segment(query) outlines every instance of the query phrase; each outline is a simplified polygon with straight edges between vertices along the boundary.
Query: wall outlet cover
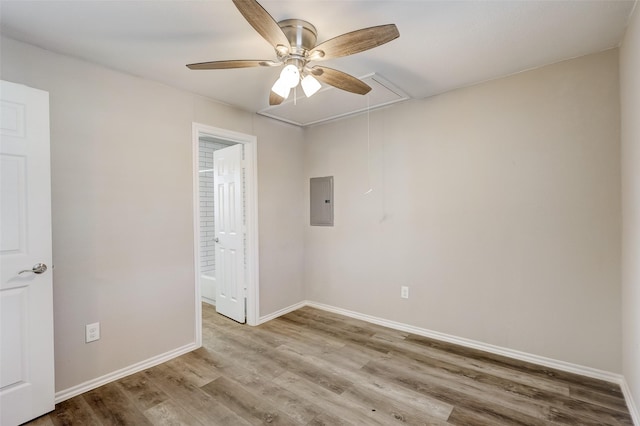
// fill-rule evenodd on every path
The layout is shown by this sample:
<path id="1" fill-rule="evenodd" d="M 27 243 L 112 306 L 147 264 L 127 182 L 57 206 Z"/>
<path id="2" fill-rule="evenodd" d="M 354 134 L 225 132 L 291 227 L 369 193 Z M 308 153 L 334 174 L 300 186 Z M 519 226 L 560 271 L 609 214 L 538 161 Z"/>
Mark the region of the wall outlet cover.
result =
<path id="1" fill-rule="evenodd" d="M 85 334 L 85 342 L 87 343 L 95 341 L 100 339 L 100 324 L 101 323 L 97 322 L 96 323 L 88 324 L 86 325 Z"/>
<path id="2" fill-rule="evenodd" d="M 409 287 L 407 286 L 401 286 L 401 298 L 408 299 L 409 297 Z"/>

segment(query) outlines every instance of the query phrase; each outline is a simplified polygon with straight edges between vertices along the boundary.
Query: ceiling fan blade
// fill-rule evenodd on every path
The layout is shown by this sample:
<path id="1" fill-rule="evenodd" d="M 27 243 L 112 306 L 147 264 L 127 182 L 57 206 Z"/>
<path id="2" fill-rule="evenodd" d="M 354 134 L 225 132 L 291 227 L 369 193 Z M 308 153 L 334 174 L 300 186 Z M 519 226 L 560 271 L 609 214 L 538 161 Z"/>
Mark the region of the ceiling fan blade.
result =
<path id="1" fill-rule="evenodd" d="M 368 93 L 372 88 L 359 79 L 341 71 L 326 67 L 318 66 L 314 66 L 310 70 L 314 77 L 323 82 L 330 85 L 343 90 L 357 94 L 363 95 Z"/>
<path id="2" fill-rule="evenodd" d="M 310 60 L 323 60 L 346 56 L 368 50 L 386 43 L 399 37 L 399 32 L 395 24 L 384 25 L 371 27 L 358 30 L 337 36 L 318 45 L 311 50 L 309 57 Z"/>
<path id="3" fill-rule="evenodd" d="M 243 68 L 263 66 L 278 66 L 282 63 L 268 60 L 227 60 L 223 61 L 216 61 L 197 63 L 185 65 L 192 70 L 203 70 L 224 69 Z"/>
<path id="4" fill-rule="evenodd" d="M 286 36 L 278 24 L 268 12 L 255 0 L 233 0 L 233 2 L 240 12 L 252 27 L 266 40 L 276 49 L 280 44 L 289 52 L 290 44 Z"/>
<path id="5" fill-rule="evenodd" d="M 269 105 L 278 105 L 282 103 L 285 99 L 272 91 L 270 91 L 269 100 Z"/>

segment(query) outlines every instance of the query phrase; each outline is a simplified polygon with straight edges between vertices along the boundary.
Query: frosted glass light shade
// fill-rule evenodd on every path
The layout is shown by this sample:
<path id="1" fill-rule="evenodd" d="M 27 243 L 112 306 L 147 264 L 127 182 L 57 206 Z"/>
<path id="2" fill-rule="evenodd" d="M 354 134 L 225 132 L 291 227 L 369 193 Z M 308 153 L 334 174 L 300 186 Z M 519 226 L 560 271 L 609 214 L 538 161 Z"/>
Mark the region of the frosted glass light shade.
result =
<path id="1" fill-rule="evenodd" d="M 310 97 L 318 91 L 321 87 L 320 82 L 311 75 L 308 75 L 302 79 L 301 84 L 304 92 L 307 97 Z"/>
<path id="2" fill-rule="evenodd" d="M 275 93 L 281 97 L 285 99 L 287 98 L 290 92 L 290 88 L 288 84 L 281 78 L 279 78 L 274 84 L 271 90 Z"/>
<path id="3" fill-rule="evenodd" d="M 290 88 L 293 88 L 297 86 L 300 80 L 300 76 L 298 68 L 292 64 L 285 66 L 280 75 L 280 80 Z"/>

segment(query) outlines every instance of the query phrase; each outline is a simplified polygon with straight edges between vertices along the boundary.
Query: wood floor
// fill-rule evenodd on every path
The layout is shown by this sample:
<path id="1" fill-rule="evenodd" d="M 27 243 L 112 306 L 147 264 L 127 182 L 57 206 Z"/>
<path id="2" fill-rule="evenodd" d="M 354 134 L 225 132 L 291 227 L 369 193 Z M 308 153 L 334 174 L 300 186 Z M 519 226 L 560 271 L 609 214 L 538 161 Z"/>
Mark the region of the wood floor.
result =
<path id="1" fill-rule="evenodd" d="M 133 375 L 58 404 L 55 411 L 34 421 L 30 425 L 327 425 L 546 425 L 557 424 L 580 425 L 632 425 L 620 388 L 613 384 L 558 371 L 389 329 L 307 307 L 257 327 L 242 326 L 216 314 L 212 307 L 203 305 L 203 348 L 161 365 Z"/>

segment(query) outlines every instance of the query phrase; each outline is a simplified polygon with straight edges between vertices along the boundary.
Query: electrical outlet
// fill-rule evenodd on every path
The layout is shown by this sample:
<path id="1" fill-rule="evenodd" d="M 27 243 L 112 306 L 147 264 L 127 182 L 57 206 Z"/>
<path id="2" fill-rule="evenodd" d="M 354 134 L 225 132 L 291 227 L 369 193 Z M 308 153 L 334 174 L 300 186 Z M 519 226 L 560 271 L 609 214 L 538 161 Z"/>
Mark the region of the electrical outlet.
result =
<path id="1" fill-rule="evenodd" d="M 401 298 L 408 299 L 409 297 L 409 287 L 407 286 L 401 286 Z"/>
<path id="2" fill-rule="evenodd" d="M 100 324 L 101 323 L 97 322 L 96 323 L 88 324 L 86 325 L 85 336 L 85 342 L 87 343 L 95 341 L 100 339 Z"/>

